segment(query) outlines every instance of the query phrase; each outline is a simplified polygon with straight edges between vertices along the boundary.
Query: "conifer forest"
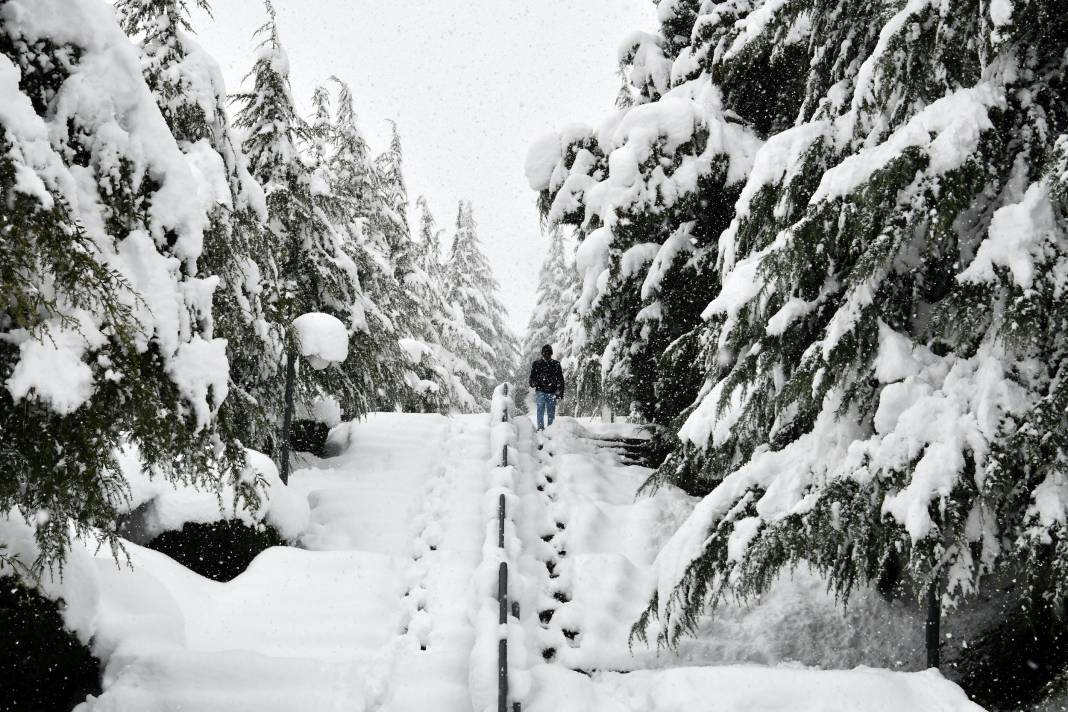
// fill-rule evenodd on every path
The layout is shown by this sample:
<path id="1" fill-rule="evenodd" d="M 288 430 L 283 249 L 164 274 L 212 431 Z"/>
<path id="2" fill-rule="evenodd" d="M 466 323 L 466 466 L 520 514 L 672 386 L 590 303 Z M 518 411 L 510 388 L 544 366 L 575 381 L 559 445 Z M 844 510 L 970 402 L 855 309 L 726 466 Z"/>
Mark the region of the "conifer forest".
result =
<path id="1" fill-rule="evenodd" d="M 379 3 L 372 0 L 0 0 L 0 641 L 0 712 L 416 712 L 1063 712 L 1068 710 L 1068 0 L 494 0 Z"/>

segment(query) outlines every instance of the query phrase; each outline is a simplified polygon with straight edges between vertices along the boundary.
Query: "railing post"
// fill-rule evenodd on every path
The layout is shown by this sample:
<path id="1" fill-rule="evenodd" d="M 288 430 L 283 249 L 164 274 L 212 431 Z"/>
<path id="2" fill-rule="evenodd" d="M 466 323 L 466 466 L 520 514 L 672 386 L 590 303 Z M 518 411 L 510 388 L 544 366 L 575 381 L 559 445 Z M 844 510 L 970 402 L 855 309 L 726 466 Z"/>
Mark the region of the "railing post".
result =
<path id="1" fill-rule="evenodd" d="M 498 688 L 498 712 L 508 712 L 507 706 L 508 694 L 507 637 L 499 638 Z M 507 584 L 508 574 L 506 562 L 501 562 L 499 569 L 498 594 L 499 604 L 499 624 L 507 625 Z"/>
<path id="2" fill-rule="evenodd" d="M 499 495 L 498 518 L 499 529 L 498 534 L 498 544 L 499 548 L 503 549 L 505 545 L 504 542 L 506 509 L 506 499 L 503 493 Z"/>

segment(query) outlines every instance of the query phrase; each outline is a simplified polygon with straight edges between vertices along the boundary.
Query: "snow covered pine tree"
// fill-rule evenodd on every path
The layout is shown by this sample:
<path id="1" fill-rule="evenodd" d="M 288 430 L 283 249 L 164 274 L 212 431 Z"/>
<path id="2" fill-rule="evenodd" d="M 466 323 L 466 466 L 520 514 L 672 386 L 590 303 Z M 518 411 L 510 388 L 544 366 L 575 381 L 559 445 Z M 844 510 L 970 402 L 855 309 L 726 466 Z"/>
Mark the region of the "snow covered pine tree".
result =
<path id="1" fill-rule="evenodd" d="M 603 403 L 646 422 L 677 427 L 676 418 L 696 398 L 702 383 L 698 337 L 702 309 L 718 291 L 719 281 L 715 266 L 717 238 L 730 222 L 731 210 L 760 141 L 752 133 L 723 115 L 711 88 L 691 83 L 666 98 L 672 63 L 664 53 L 678 47 L 661 47 L 657 37 L 638 32 L 624 43 L 620 58 L 631 85 L 629 104 L 599 130 L 574 124 L 564 134 L 547 136 L 532 147 L 526 168 L 531 187 L 541 192 L 540 205 L 549 224 L 574 224 L 581 240 L 575 257 L 583 285 L 575 307 L 582 326 L 574 336 L 577 406 L 582 412 L 597 412 Z"/>
<path id="2" fill-rule="evenodd" d="M 41 564 L 61 562 L 72 535 L 99 536 L 116 546 L 115 521 L 127 491 L 114 456 L 121 444 L 137 445 L 148 467 L 167 477 L 217 487 L 221 477 L 240 485 L 239 450 L 230 433 L 217 429 L 216 415 L 229 390 L 226 342 L 212 335 L 213 295 L 218 279 L 197 270 L 218 197 L 176 142 L 142 75 L 137 56 L 107 5 L 69 0 L 4 0 L 0 5 L 0 185 L 0 230 L 5 240 L 0 256 L 0 380 L 0 459 L 6 472 L 0 485 L 0 510 L 21 512 L 35 528 Z M 216 156 L 213 175 L 227 179 Z"/>
<path id="3" fill-rule="evenodd" d="M 192 40 L 187 0 L 119 0 L 115 5 L 125 31 L 140 44 L 144 76 L 169 127 L 189 161 L 204 173 L 204 187 L 215 192 L 198 268 L 221 279 L 213 294 L 212 334 L 225 338 L 230 369 L 230 391 L 219 412 L 220 425 L 250 448 L 265 449 L 274 438 L 274 415 L 281 411 L 281 393 L 275 386 L 284 329 L 267 319 L 262 298 L 264 286 L 275 281 L 277 270 L 268 247 L 264 193 L 248 172 L 245 158 L 232 131 L 225 106 L 226 95 L 219 65 Z M 195 0 L 195 6 L 210 13 L 208 0 Z"/>
<path id="4" fill-rule="evenodd" d="M 287 326 L 285 355 L 283 412 L 276 415 L 281 421 L 280 471 L 284 482 L 287 478 L 290 425 L 295 407 L 308 411 L 334 401 L 349 418 L 366 412 L 375 396 L 359 376 L 360 363 L 345 363 L 357 349 L 339 349 L 329 316 L 341 321 L 351 341 L 367 327 L 356 263 L 345 249 L 340 229 L 332 221 L 341 211 L 337 196 L 331 195 L 327 169 L 305 153 L 317 139 L 306 122 L 296 112 L 289 83 L 289 60 L 281 44 L 273 8 L 267 1 L 268 19 L 259 31 L 262 41 L 252 73 L 253 89 L 237 96 L 241 106 L 234 125 L 246 132 L 245 146 L 252 174 L 265 190 L 271 236 L 271 253 L 280 273 L 276 282 L 269 286 L 268 309 L 274 320 Z M 297 352 L 309 354 L 313 345 L 300 339 L 292 324 L 304 315 L 319 315 L 302 322 L 310 339 L 316 331 L 328 353 L 319 354 L 314 367 L 298 376 Z"/>
<path id="5" fill-rule="evenodd" d="M 460 400 L 453 405 L 465 412 L 480 412 L 488 409 L 493 389 L 511 374 L 518 352 L 517 340 L 505 323 L 506 311 L 496 296 L 499 286 L 481 249 L 470 203 L 461 202 L 458 209 L 456 231 L 445 267 L 445 292 L 450 306 L 454 312 L 454 328 L 446 335 L 446 346 L 461 359 L 456 375 L 462 387 Z"/>
<path id="6" fill-rule="evenodd" d="M 425 285 L 427 276 L 421 264 L 422 257 L 420 247 L 413 239 L 408 221 L 409 201 L 403 171 L 403 157 L 401 140 L 396 124 L 390 121 L 392 131 L 389 149 L 377 157 L 374 163 L 375 193 L 377 200 L 371 222 L 380 234 L 383 245 L 383 258 L 390 266 L 396 285 L 391 302 L 391 313 L 406 361 L 394 381 L 401 387 L 397 403 L 406 411 L 443 412 L 447 410 L 447 377 L 432 344 L 441 342 L 432 339 L 430 321 L 435 310 L 432 306 L 440 303 L 440 284 L 428 295 L 420 290 L 420 285 Z"/>
<path id="7" fill-rule="evenodd" d="M 619 313 L 641 320 L 662 314 L 663 268 L 695 269 L 704 288 L 718 286 L 686 348 L 703 354 L 704 385 L 679 422 L 679 446 L 649 484 L 671 482 L 707 495 L 660 554 L 658 589 L 635 632 L 671 645 L 726 596 L 750 597 L 765 591 L 781 568 L 805 561 L 823 573 L 843 600 L 858 583 L 873 582 L 897 568 L 929 607 L 929 663 L 939 663 L 939 611 L 978 592 L 989 574 L 1012 569 L 1028 582 L 1020 594 L 1041 601 L 1062 600 L 1068 591 L 1065 344 L 1066 310 L 1065 132 L 1068 121 L 1064 84 L 1068 18 L 1059 2 L 795 2 L 662 0 L 660 34 L 637 37 L 623 48 L 632 101 L 602 127 L 548 139 L 533 148 L 527 172 L 551 220 L 581 224 L 585 238 L 577 254 L 586 284 L 580 303 L 594 349 L 603 349 L 606 381 L 634 382 L 632 365 L 620 370 L 619 347 L 635 343 Z M 670 358 L 661 359 L 659 377 L 686 384 L 693 376 Z M 640 283 L 644 307 L 626 300 Z"/>

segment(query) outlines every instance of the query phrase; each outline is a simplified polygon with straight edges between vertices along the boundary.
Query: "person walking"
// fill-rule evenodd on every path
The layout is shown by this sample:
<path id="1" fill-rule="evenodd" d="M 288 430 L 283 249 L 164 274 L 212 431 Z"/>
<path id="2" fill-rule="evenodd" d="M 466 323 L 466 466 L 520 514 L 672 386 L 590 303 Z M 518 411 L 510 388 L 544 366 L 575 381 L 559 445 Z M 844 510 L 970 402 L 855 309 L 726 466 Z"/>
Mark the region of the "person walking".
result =
<path id="1" fill-rule="evenodd" d="M 563 398 L 565 387 L 564 379 L 560 363 L 552 358 L 553 350 L 550 345 L 544 345 L 541 350 L 541 358 L 534 361 L 531 368 L 529 384 L 535 391 L 537 422 L 538 431 L 544 430 L 546 417 L 550 426 L 555 421 L 556 402 Z"/>

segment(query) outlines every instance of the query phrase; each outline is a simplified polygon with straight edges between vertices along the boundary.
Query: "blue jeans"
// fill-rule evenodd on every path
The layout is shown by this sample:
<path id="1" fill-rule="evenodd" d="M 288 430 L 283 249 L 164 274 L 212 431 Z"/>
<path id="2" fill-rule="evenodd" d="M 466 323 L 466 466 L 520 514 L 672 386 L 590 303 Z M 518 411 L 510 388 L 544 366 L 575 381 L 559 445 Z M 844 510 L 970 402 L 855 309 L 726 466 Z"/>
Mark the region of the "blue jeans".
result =
<path id="1" fill-rule="evenodd" d="M 547 413 L 548 419 L 548 425 L 552 425 L 555 419 L 556 403 L 556 396 L 553 394 L 536 391 L 536 402 L 537 426 L 539 430 L 545 427 L 545 416 Z"/>

